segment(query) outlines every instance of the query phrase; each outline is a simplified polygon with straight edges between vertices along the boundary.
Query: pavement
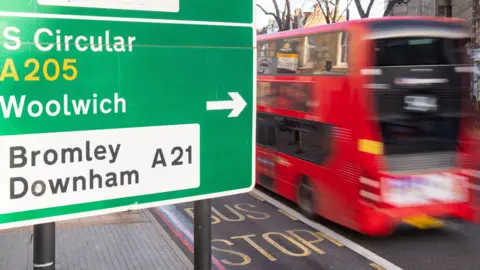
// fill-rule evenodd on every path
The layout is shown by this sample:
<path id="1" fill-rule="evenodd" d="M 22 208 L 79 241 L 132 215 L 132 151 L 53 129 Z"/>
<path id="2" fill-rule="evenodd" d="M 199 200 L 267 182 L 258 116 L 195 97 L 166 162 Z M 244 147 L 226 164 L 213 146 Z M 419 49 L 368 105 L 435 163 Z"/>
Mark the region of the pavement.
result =
<path id="1" fill-rule="evenodd" d="M 193 269 L 192 264 L 148 210 L 141 210 L 58 222 L 56 226 L 56 269 L 121 270 L 147 270 L 168 269 L 172 270 Z M 0 231 L 0 270 L 18 270 L 33 269 L 32 263 L 33 255 L 31 239 L 32 227 L 24 227 L 20 228 Z"/>

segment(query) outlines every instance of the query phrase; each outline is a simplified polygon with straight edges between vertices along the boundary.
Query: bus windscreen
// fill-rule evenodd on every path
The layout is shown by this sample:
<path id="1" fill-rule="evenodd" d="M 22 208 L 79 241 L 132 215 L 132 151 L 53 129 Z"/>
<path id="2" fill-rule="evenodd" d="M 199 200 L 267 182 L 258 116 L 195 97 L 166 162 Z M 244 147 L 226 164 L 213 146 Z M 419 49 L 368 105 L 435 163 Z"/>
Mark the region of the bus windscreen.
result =
<path id="1" fill-rule="evenodd" d="M 466 64 L 467 59 L 466 48 L 467 41 L 462 39 L 452 39 L 432 37 L 400 37 L 396 38 L 376 39 L 375 44 L 376 66 L 407 66 L 430 65 L 453 65 Z"/>

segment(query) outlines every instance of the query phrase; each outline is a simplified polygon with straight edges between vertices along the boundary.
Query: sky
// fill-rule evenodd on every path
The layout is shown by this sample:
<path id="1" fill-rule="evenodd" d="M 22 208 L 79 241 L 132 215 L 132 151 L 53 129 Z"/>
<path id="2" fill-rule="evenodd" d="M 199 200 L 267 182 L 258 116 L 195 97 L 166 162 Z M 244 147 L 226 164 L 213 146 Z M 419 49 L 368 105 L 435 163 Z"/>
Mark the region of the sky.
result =
<path id="1" fill-rule="evenodd" d="M 313 7 L 316 2 L 315 0 L 291 0 L 291 8 L 292 12 L 297 8 L 301 7 L 303 11 L 313 11 Z M 269 16 L 265 15 L 261 9 L 255 6 L 256 28 L 261 28 L 267 25 Z M 384 7 L 384 0 L 375 0 L 369 17 L 380 17 L 383 15 Z M 347 4 L 347 2 L 351 1 L 350 8 L 350 19 L 356 19 L 360 18 L 356 6 L 354 2 L 350 0 L 340 0 L 341 6 L 340 12 L 342 12 Z M 269 12 L 274 12 L 274 8 L 272 0 L 255 0 L 257 5 L 258 4 L 265 8 Z M 283 11 L 285 0 L 277 0 L 280 9 Z M 364 11 L 368 5 L 369 0 L 360 0 L 363 3 Z"/>

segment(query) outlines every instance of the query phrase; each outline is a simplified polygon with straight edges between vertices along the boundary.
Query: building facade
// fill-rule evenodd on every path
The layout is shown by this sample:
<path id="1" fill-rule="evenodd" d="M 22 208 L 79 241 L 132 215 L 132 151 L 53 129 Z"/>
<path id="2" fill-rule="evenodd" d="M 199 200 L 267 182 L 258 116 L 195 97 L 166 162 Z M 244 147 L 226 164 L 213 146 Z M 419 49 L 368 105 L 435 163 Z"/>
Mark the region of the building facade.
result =
<path id="1" fill-rule="evenodd" d="M 472 39 L 478 44 L 479 39 L 478 38 L 477 27 L 479 16 L 474 11 L 475 7 L 474 4 L 479 2 L 480 0 L 411 0 L 406 4 L 399 4 L 394 7 L 388 16 L 437 16 L 461 18 L 465 20 L 466 24 L 472 27 Z M 386 4 L 391 0 L 385 0 Z"/>
<path id="2" fill-rule="evenodd" d="M 392 16 L 437 16 L 454 17 L 458 17 L 466 19 L 471 20 L 472 12 L 472 0 L 411 0 L 406 4 L 399 4 L 394 7 L 389 15 Z M 390 0 L 385 0 L 386 5 Z"/>
<path id="3" fill-rule="evenodd" d="M 435 16 L 438 10 L 435 8 L 437 0 L 412 0 L 406 4 L 400 4 L 396 5 L 388 15 L 391 16 Z M 389 0 L 385 0 L 386 4 L 390 1 Z"/>

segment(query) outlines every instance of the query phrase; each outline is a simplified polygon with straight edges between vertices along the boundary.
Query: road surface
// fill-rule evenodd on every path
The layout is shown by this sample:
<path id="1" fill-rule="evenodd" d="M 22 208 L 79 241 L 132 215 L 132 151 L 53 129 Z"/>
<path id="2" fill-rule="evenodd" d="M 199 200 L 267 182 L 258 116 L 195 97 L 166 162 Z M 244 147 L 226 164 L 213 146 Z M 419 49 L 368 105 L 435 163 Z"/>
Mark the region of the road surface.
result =
<path id="1" fill-rule="evenodd" d="M 480 269 L 480 227 L 476 225 L 467 225 L 460 230 L 451 228 L 427 231 L 405 228 L 386 238 L 369 238 L 320 218 L 314 221 L 307 219 L 297 212 L 295 205 L 263 189 L 258 189 L 251 193 L 221 198 L 212 200 L 212 239 L 213 265 L 215 269 L 356 269 L 406 269 L 421 270 Z M 151 209 L 160 223 L 173 237 L 189 258 L 193 261 L 193 202 Z"/>

